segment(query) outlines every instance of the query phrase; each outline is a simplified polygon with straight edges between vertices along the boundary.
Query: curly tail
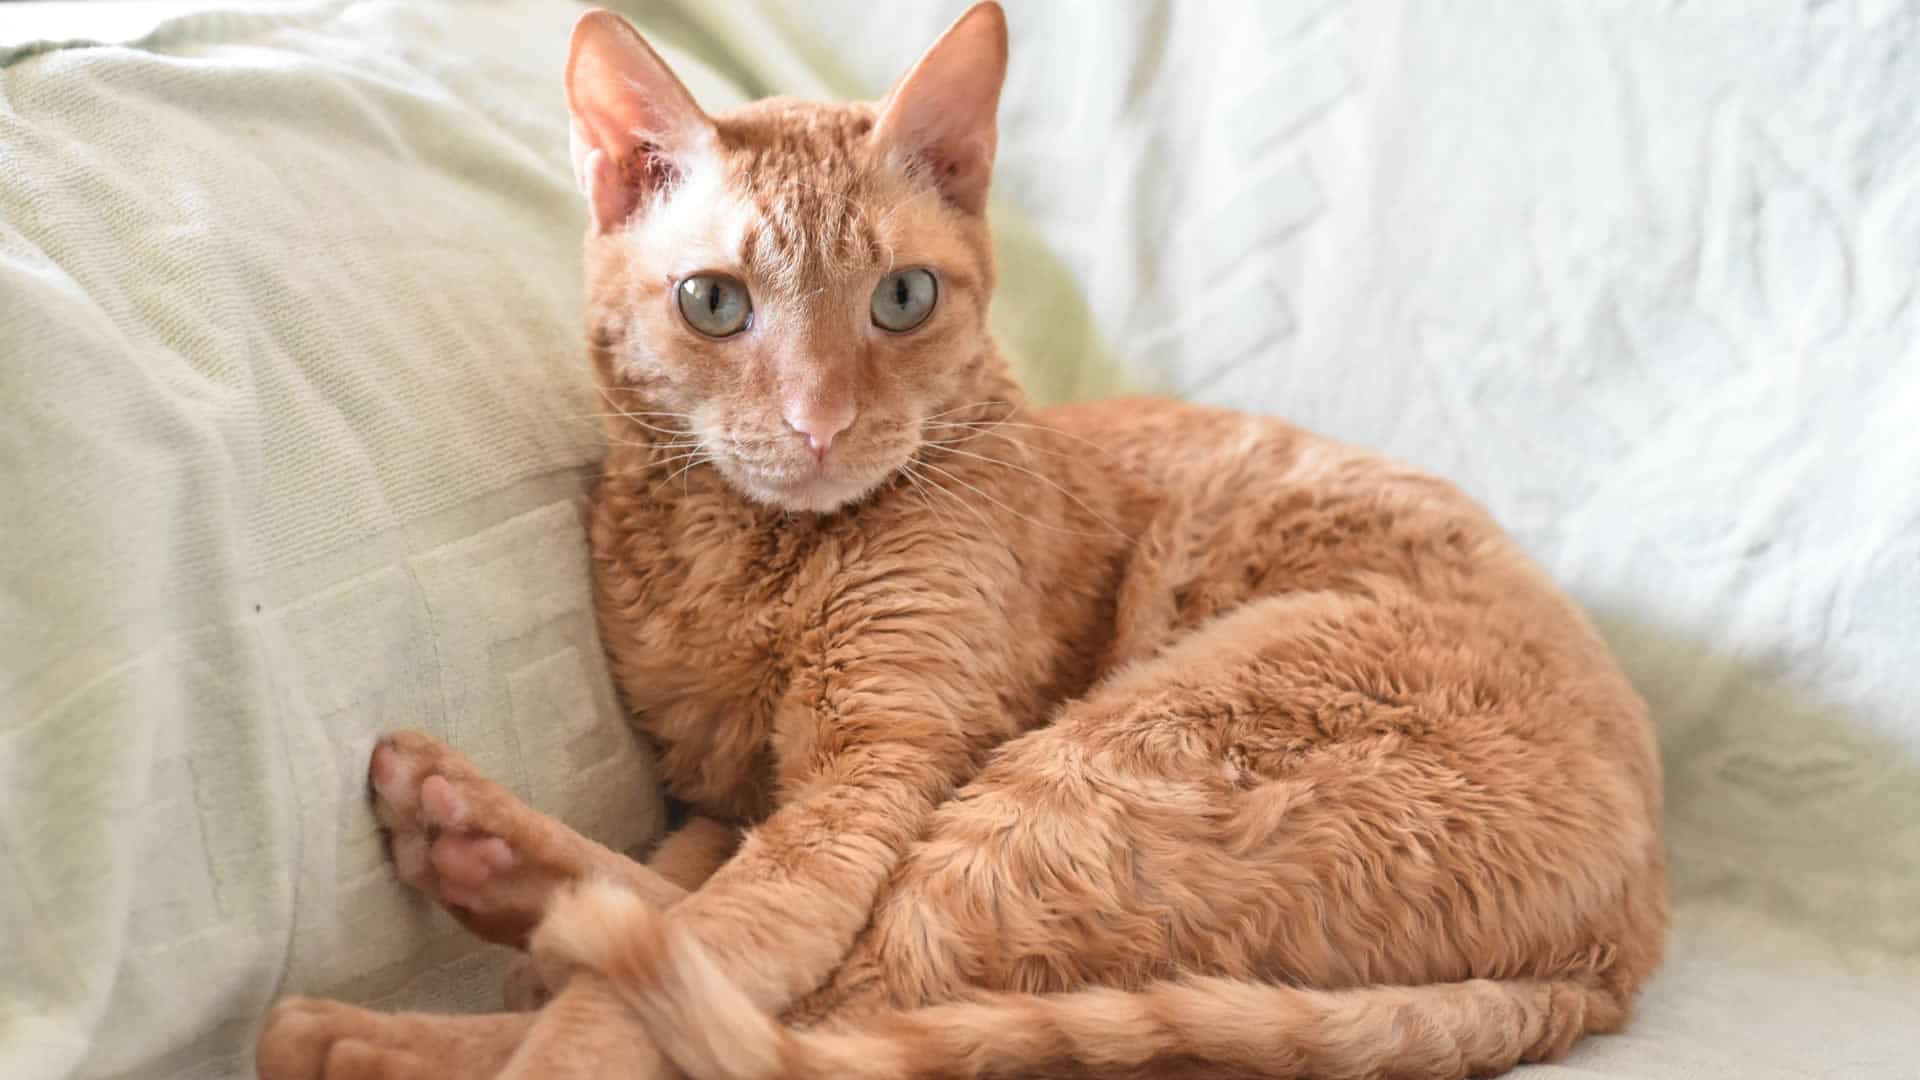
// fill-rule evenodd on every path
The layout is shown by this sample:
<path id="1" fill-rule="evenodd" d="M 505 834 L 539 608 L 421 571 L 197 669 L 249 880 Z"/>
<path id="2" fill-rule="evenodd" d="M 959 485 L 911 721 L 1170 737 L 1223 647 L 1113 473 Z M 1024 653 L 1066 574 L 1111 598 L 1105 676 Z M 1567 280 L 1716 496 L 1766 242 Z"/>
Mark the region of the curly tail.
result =
<path id="1" fill-rule="evenodd" d="M 720 971 L 698 944 L 667 926 L 651 909 L 623 894 L 599 890 L 543 926 L 541 949 L 605 975 L 648 1029 L 662 1052 L 693 1080 L 876 1080 L 988 1078 L 1069 1069 L 1101 1076 L 1160 1075 L 1159 1068 L 1179 1062 L 1237 1076 L 1341 1080 L 1388 1076 L 1463 1077 L 1501 1073 L 1521 1062 L 1556 1058 L 1586 1032 L 1616 1029 L 1626 1010 L 1614 994 L 1580 980 L 1475 980 L 1453 983 L 1315 990 L 1216 978 L 1173 980 L 1136 991 L 1093 989 L 1049 995 L 990 993 L 957 1003 L 860 1016 L 852 1028 L 789 1029 L 760 1009 Z"/>

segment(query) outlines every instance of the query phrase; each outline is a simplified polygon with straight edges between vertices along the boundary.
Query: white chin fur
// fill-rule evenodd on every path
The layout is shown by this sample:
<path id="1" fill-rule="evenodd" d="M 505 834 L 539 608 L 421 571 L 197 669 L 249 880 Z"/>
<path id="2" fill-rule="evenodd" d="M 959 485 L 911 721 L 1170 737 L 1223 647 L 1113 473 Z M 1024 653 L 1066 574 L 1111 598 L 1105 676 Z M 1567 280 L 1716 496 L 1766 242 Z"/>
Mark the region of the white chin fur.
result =
<path id="1" fill-rule="evenodd" d="M 725 470 L 729 481 L 751 499 L 776 508 L 792 512 L 829 513 L 856 502 L 869 493 L 883 480 L 884 476 L 863 477 L 858 479 L 827 476 L 804 481 L 790 485 L 773 483 L 763 477 L 740 475 L 731 470 Z"/>

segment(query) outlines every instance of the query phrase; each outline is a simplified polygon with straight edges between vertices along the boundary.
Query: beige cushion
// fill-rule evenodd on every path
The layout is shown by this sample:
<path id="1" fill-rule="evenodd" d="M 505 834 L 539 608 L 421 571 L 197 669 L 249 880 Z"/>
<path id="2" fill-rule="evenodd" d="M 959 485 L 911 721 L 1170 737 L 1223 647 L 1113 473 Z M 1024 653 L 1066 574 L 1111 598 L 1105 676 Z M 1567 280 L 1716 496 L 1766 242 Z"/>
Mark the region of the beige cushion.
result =
<path id="1" fill-rule="evenodd" d="M 1483 500 L 1596 613 L 1661 726 L 1677 913 L 1668 962 L 1628 1034 L 1589 1041 L 1538 1077 L 1911 1077 L 1920 1012 L 1920 664 L 1920 438 L 1920 304 L 1913 303 L 1920 183 L 1916 19 L 1880 0 L 1764 11 L 1731 2 L 1580 12 L 1533 4 L 1222 3 L 1012 4 L 1013 64 L 1002 111 L 997 327 L 1042 397 L 1084 396 L 1133 382 L 1283 415 L 1446 472 Z M 485 964 L 451 928 L 398 893 L 371 847 L 358 774 L 375 730 L 415 723 L 449 734 L 543 805 L 618 839 L 644 836 L 653 819 L 629 752 L 571 777 L 612 708 L 586 618 L 576 509 L 594 438 L 567 417 L 596 409 L 575 345 L 578 208 L 568 188 L 557 75 L 570 10 L 542 0 L 456 20 L 446 4 L 325 1 L 169 24 L 141 47 L 13 57 L 0 74 L 0 816 L 0 1077 L 246 1075 L 243 1041 L 275 988 L 449 1006 L 489 999 Z M 875 95 L 965 2 L 877 6 L 870 0 L 665 0 L 638 7 L 641 22 L 710 105 L 739 95 L 672 45 L 694 49 L 747 92 Z"/>
<path id="2" fill-rule="evenodd" d="M 171 20 L 132 46 L 16 50 L 0 75 L 0 657 L 0 1077 L 247 1075 L 250 1027 L 273 995 L 302 990 L 426 1008 L 475 1008 L 494 1002 L 494 958 L 391 878 L 364 794 L 364 762 L 379 731 L 416 726 L 448 738 L 538 806 L 620 845 L 649 839 L 661 813 L 649 763 L 621 722 L 594 629 L 580 513 L 600 441 L 579 327 L 577 243 L 583 217 L 570 177 L 558 76 L 574 6 L 542 1 L 459 18 L 454 3 L 327 3 Z"/>

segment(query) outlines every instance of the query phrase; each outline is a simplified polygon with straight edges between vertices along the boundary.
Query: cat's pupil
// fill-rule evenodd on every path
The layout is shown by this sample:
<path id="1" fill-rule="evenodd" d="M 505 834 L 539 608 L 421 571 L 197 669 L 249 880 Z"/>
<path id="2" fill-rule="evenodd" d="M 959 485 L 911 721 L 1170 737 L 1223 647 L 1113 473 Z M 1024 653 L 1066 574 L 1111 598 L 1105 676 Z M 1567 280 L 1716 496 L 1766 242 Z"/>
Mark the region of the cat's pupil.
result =
<path id="1" fill-rule="evenodd" d="M 710 314 L 717 314 L 720 304 L 721 289 L 717 283 L 711 283 L 708 287 L 708 306 Z"/>
<path id="2" fill-rule="evenodd" d="M 909 298 L 909 288 L 905 276 L 895 278 L 895 301 L 896 305 L 903 308 L 907 306 Z"/>

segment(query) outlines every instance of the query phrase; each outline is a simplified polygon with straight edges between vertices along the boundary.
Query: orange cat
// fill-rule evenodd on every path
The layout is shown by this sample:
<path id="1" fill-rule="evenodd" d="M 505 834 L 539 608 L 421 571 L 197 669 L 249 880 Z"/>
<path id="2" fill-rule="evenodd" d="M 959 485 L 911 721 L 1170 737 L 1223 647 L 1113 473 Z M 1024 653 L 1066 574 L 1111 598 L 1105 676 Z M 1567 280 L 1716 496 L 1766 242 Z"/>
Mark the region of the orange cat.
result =
<path id="1" fill-rule="evenodd" d="M 554 1000 L 537 1013 L 474 1018 L 384 1016 L 312 1001 L 283 1004 L 261 1038 L 265 1077 L 688 1075 L 709 1078 L 1057 1075 L 1469 1076 L 1561 1054 L 1582 1033 L 1617 1029 L 1659 958 L 1666 916 L 1658 767 L 1645 710 L 1583 618 L 1469 500 L 1441 481 L 1271 420 L 1156 400 L 1029 410 L 986 330 L 995 274 L 985 210 L 1007 41 L 998 6 L 968 11 L 878 107 L 767 101 L 709 118 L 630 26 L 605 12 L 581 20 L 567 74 L 579 176 L 590 205 L 588 323 L 598 375 L 615 410 L 591 528 L 603 634 L 624 699 L 659 749 L 668 786 L 705 815 L 642 868 L 530 812 L 431 739 L 397 735 L 376 751 L 371 772 L 400 873 L 490 939 L 531 945 Z"/>

